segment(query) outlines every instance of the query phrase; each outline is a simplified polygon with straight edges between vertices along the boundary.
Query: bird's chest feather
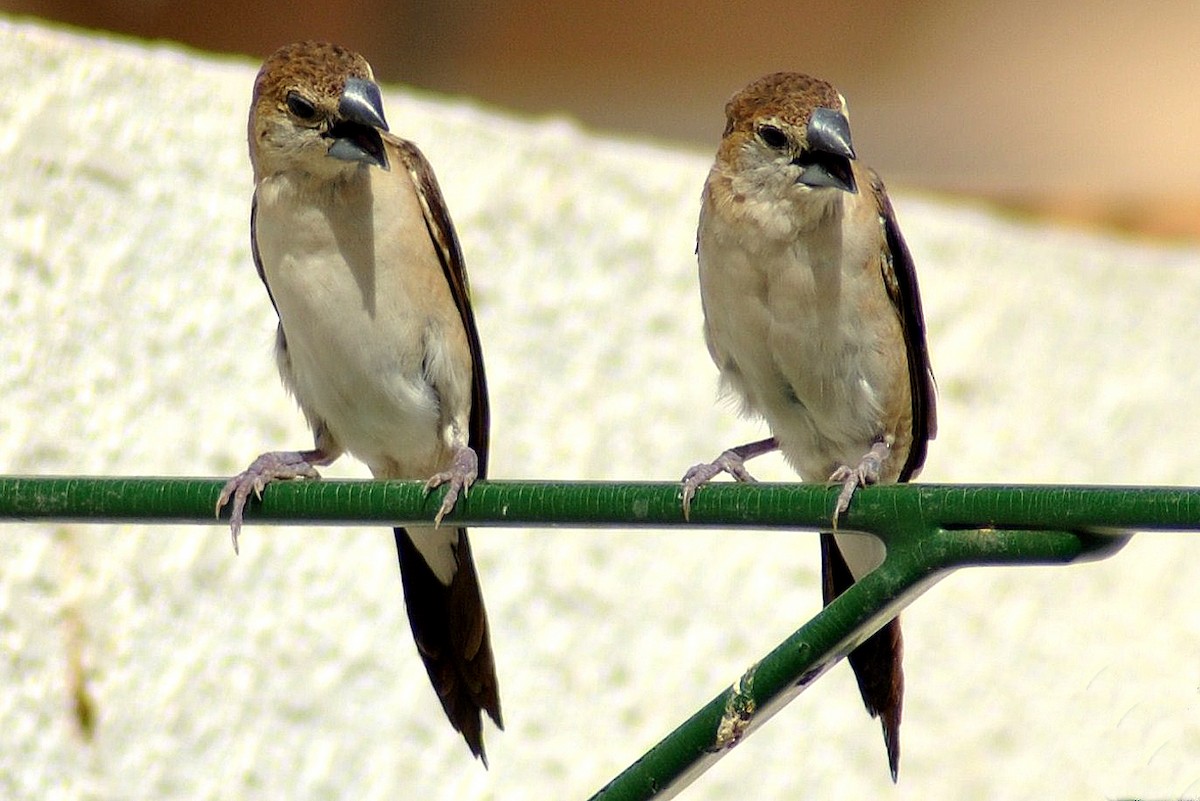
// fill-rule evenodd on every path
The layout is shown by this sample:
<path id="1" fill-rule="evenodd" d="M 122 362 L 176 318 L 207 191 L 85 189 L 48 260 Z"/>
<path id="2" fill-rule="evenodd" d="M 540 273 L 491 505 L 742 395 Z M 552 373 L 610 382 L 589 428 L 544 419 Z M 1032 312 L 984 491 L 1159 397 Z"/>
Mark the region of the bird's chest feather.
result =
<path id="1" fill-rule="evenodd" d="M 433 449 L 439 416 L 438 397 L 426 368 L 447 339 L 426 312 L 437 290 L 448 293 L 445 282 L 429 281 L 427 275 L 442 275 L 423 226 L 411 232 L 396 221 L 423 220 L 414 197 L 382 197 L 364 181 L 361 186 L 311 196 L 288 191 L 259 191 L 256 202 L 256 241 L 266 281 L 278 310 L 288 352 L 280 367 L 301 405 L 321 419 L 346 448 L 370 464 L 397 441 L 419 452 L 425 439 Z"/>
<path id="2" fill-rule="evenodd" d="M 903 360 L 897 364 L 894 343 L 901 340 L 899 321 L 882 285 L 879 252 L 838 218 L 783 238 L 756 237 L 733 240 L 716 235 L 702 235 L 699 248 L 702 291 L 710 349 L 728 387 L 743 398 L 747 408 L 765 417 L 793 461 L 800 461 L 800 454 L 822 464 L 853 454 L 854 460 L 887 428 L 886 411 L 898 375 L 905 384 Z"/>

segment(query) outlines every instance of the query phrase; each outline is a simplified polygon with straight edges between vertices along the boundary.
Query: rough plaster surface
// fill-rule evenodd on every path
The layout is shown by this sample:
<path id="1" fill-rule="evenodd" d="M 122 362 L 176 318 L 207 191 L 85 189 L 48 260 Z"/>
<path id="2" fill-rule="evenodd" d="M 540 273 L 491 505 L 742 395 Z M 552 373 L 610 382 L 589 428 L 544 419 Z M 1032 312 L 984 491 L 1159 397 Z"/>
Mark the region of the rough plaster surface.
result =
<path id="1" fill-rule="evenodd" d="M 442 718 L 408 633 L 387 530 L 248 527 L 237 558 L 222 527 L 0 526 L 0 797 L 7 799 L 583 799 L 818 609 L 816 539 L 797 533 L 480 530 L 474 536 L 500 667 L 507 732 L 486 731 L 492 769 L 484 772 Z M 273 316 L 246 246 L 250 175 L 242 131 L 255 65 L 0 20 L 0 473 L 230 475 L 263 449 L 307 445 L 303 421 L 279 385 L 271 356 Z M 675 479 L 691 464 L 763 432 L 715 401 L 715 374 L 702 345 L 692 235 L 708 156 L 601 138 L 559 121 L 531 122 L 395 89 L 386 98 L 393 129 L 421 144 L 439 174 L 466 249 L 493 393 L 495 478 Z M 975 569 L 942 581 L 906 613 L 908 691 L 901 784 L 890 786 L 877 724 L 865 717 L 847 668 L 837 668 L 698 781 L 683 798 L 1075 798 L 1200 796 L 1200 540 L 1144 534 L 1111 561 L 1071 568 Z M 1200 484 L 1200 370 L 1196 370 L 1200 254 L 1035 227 L 900 194 L 896 207 L 920 271 L 940 392 L 941 425 L 925 481 Z M 72 710 L 77 689 L 92 701 L 95 725 L 85 737 Z M 783 462 L 764 459 L 761 478 L 790 480 Z M 365 476 L 348 461 L 331 474 Z"/>

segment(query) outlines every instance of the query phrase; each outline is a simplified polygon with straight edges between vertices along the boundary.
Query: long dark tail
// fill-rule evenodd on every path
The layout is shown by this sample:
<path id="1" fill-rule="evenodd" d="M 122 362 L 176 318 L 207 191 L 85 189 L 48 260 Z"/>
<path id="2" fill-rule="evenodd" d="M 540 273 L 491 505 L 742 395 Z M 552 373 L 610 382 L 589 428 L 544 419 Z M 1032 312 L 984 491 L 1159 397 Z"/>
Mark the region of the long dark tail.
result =
<path id="1" fill-rule="evenodd" d="M 395 535 L 408 616 L 415 641 L 432 684 L 452 725 L 462 734 L 472 753 L 488 765 L 483 743 L 481 712 L 486 711 L 499 728 L 503 728 L 494 659 L 491 647 L 488 622 L 466 529 L 457 528 L 457 569 L 449 586 L 439 580 L 405 529 L 395 528 Z"/>
<path id="2" fill-rule="evenodd" d="M 892 780 L 897 781 L 900 755 L 899 733 L 903 703 L 904 680 L 902 663 L 903 645 L 899 618 L 894 618 L 849 654 L 848 660 L 855 675 L 865 706 L 872 717 L 878 717 L 881 722 Z M 826 606 L 854 583 L 854 579 L 832 533 L 824 532 L 820 534 L 822 559 L 823 596 Z"/>

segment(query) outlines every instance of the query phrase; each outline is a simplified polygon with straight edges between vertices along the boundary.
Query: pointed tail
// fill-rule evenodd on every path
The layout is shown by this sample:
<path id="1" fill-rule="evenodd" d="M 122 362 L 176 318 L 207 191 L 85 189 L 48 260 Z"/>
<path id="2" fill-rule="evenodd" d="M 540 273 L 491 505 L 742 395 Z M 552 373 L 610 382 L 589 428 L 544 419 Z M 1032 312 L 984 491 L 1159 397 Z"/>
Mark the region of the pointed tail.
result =
<path id="1" fill-rule="evenodd" d="M 472 753 L 487 765 L 482 734 L 482 712 L 487 712 L 499 729 L 503 727 L 494 659 L 491 647 L 488 622 L 466 529 L 446 528 L 433 529 L 394 529 L 408 616 L 415 641 L 432 684 L 450 722 L 463 736 Z"/>
<path id="2" fill-rule="evenodd" d="M 893 783 L 898 777 L 900 750 L 899 733 L 903 703 L 904 680 L 902 663 L 903 645 L 899 618 L 894 618 L 849 654 L 848 660 L 855 675 L 865 705 L 871 716 L 880 718 Z M 854 583 L 854 578 L 840 550 L 832 533 L 824 532 L 820 534 L 822 559 L 823 596 L 826 606 Z"/>

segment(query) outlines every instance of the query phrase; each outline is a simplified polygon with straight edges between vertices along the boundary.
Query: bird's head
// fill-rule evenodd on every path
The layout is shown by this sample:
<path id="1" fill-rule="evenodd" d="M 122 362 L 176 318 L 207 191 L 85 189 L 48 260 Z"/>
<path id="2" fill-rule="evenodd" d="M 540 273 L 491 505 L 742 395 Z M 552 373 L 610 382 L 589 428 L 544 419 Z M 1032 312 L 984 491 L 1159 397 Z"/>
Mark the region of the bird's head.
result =
<path id="1" fill-rule="evenodd" d="M 729 170 L 763 188 L 789 194 L 794 186 L 803 192 L 833 189 L 849 193 L 858 192 L 851 162 L 856 158 L 851 139 L 846 101 L 829 83 L 798 73 L 776 73 L 761 78 L 733 96 L 726 106 L 727 123 L 717 160 Z"/>
<path id="2" fill-rule="evenodd" d="M 317 42 L 301 42 L 285 46 L 267 58 L 255 81 L 248 128 L 250 155 L 257 178 L 294 169 L 322 177 L 333 177 L 365 164 L 389 169 L 382 133 L 388 131 L 380 91 L 368 62 L 359 54 L 336 45 Z"/>

